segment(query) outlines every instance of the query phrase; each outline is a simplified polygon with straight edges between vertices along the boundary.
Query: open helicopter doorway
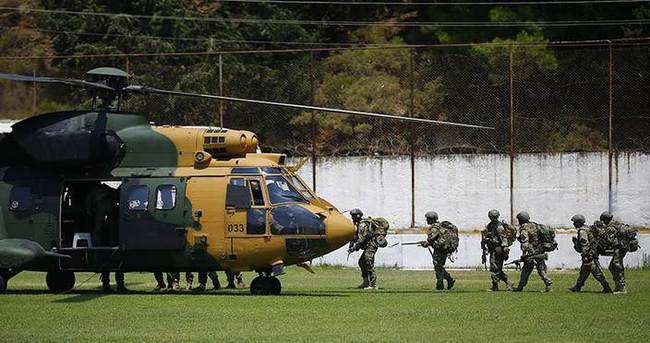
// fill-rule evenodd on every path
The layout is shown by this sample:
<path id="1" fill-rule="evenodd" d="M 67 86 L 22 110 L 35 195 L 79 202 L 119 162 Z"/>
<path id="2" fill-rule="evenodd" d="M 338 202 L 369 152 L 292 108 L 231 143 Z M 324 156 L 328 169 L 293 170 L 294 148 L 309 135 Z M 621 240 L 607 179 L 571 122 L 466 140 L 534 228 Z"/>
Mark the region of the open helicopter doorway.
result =
<path id="1" fill-rule="evenodd" d="M 61 209 L 60 238 L 61 248 L 98 248 L 115 247 L 119 246 L 118 233 L 118 217 L 120 189 L 122 182 L 113 180 L 76 180 L 64 182 Z"/>

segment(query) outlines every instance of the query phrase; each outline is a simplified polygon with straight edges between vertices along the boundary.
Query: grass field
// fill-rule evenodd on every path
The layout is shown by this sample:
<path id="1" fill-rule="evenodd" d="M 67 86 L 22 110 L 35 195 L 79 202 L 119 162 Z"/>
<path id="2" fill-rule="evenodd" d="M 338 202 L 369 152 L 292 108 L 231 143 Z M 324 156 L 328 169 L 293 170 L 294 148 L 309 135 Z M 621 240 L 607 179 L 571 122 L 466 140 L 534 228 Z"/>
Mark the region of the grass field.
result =
<path id="1" fill-rule="evenodd" d="M 98 291 L 99 279 L 88 274 L 77 274 L 78 284 L 91 277 L 89 281 L 67 294 L 54 295 L 44 292 L 44 274 L 24 272 L 10 281 L 8 294 L 0 295 L 0 341 L 15 342 L 38 341 L 136 341 L 141 342 L 184 341 L 404 341 L 571 341 L 650 342 L 650 270 L 628 270 L 629 294 L 620 296 L 600 294 L 597 282 L 590 280 L 582 294 L 573 294 L 566 289 L 574 283 L 577 271 L 553 272 L 555 292 L 549 294 L 539 293 L 543 286 L 536 274 L 524 293 L 488 292 L 489 277 L 486 271 L 452 271 L 458 280 L 455 291 L 433 292 L 433 272 L 378 269 L 381 290 L 365 291 L 353 289 L 360 282 L 357 270 L 331 267 L 318 267 L 314 276 L 298 268 L 288 268 L 288 274 L 281 277 L 284 289 L 282 296 L 250 296 L 247 289 L 194 294 L 188 291 L 160 294 L 149 292 L 155 285 L 150 274 L 127 274 L 127 286 L 133 291 L 128 294 L 104 294 Z M 245 281 L 250 283 L 251 273 L 245 273 Z"/>

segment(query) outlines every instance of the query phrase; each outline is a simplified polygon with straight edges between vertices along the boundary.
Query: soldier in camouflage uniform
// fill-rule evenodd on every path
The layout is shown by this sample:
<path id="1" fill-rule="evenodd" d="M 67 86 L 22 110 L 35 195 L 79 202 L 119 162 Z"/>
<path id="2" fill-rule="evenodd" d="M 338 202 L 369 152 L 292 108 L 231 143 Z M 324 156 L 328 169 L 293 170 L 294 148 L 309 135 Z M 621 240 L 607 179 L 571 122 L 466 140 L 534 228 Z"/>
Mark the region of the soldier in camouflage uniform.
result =
<path id="1" fill-rule="evenodd" d="M 513 291 L 519 292 L 523 290 L 527 283 L 533 268 L 536 268 L 538 273 L 545 285 L 544 292 L 552 292 L 552 281 L 548 275 L 547 268 L 545 261 L 547 257 L 529 257 L 532 256 L 538 256 L 545 253 L 541 240 L 539 229 L 535 223 L 530 222 L 530 217 L 528 213 L 522 211 L 517 216 L 520 227 L 519 229 L 520 233 L 518 239 L 521 244 L 521 249 L 523 254 L 524 262 L 521 273 L 519 284 Z"/>
<path id="2" fill-rule="evenodd" d="M 389 223 L 383 218 L 369 218 L 361 221 L 358 226 L 358 237 L 357 239 L 348 250 L 349 253 L 363 249 L 364 251 L 359 259 L 359 266 L 361 270 L 361 275 L 363 280 L 362 284 L 358 286 L 358 288 L 369 289 L 377 289 L 376 282 L 376 274 L 374 268 L 374 261 L 376 252 L 379 247 L 373 225 L 376 225 L 378 230 L 386 231 L 389 227 Z"/>
<path id="3" fill-rule="evenodd" d="M 444 290 L 444 280 L 447 280 L 447 289 L 451 290 L 455 283 L 455 279 L 452 278 L 450 274 L 446 271 L 445 266 L 446 261 L 450 254 L 448 251 L 440 251 L 437 249 L 433 249 L 433 254 L 432 254 L 435 273 L 437 282 L 436 283 L 436 290 Z M 438 214 L 432 210 L 424 214 L 428 224 L 431 225 L 428 231 L 427 240 L 421 243 L 421 247 L 433 247 L 440 236 L 441 230 L 445 230 L 438 221 Z"/>
<path id="4" fill-rule="evenodd" d="M 507 237 L 505 224 L 499 221 L 500 214 L 498 210 L 494 209 L 488 212 L 488 216 L 490 220 L 482 234 L 482 240 L 481 245 L 484 253 L 489 253 L 490 268 L 492 284 L 491 291 L 498 291 L 498 287 L 499 281 L 504 281 L 508 290 L 513 290 L 513 285 L 503 268 L 503 264 L 509 257 L 509 242 Z"/>
<path id="5" fill-rule="evenodd" d="M 626 292 L 625 270 L 624 265 L 624 258 L 628 251 L 622 246 L 621 246 L 620 241 L 614 248 L 612 258 L 609 265 L 609 269 L 615 282 L 614 294 L 625 294 Z M 601 214 L 600 219 L 605 226 L 605 230 L 612 228 L 615 228 L 618 233 L 619 229 L 626 224 L 613 220 L 613 215 L 606 211 Z"/>
<path id="6" fill-rule="evenodd" d="M 578 235 L 574 238 L 577 243 L 575 245 L 577 250 L 581 253 L 582 263 L 576 284 L 569 289 L 573 292 L 580 292 L 585 282 L 591 273 L 602 286 L 602 293 L 611 293 L 612 291 L 603 273 L 598 257 L 597 248 L 595 244 L 594 237 L 590 229 L 584 225 L 586 220 L 584 216 L 580 214 L 576 214 L 571 219 L 575 228 L 578 230 Z"/>
<path id="7" fill-rule="evenodd" d="M 215 271 L 211 271 L 209 272 L 199 272 L 198 275 L 199 286 L 193 289 L 193 291 L 198 292 L 202 292 L 206 291 L 206 286 L 208 277 L 211 279 L 213 286 L 212 290 L 219 290 L 221 287 L 218 277 L 217 273 Z"/>

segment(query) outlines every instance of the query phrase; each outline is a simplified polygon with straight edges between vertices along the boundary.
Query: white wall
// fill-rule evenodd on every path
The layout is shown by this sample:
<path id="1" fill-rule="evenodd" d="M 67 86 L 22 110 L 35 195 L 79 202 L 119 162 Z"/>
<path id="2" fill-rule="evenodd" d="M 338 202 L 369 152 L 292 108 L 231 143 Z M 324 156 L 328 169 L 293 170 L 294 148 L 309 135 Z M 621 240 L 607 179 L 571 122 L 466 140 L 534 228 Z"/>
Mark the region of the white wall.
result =
<path id="1" fill-rule="evenodd" d="M 514 200 L 515 214 L 524 209 L 531 214 L 532 220 L 555 226 L 570 226 L 570 217 L 578 212 L 584 214 L 591 223 L 608 207 L 608 157 L 605 153 L 520 154 L 514 162 Z M 502 214 L 502 219 L 510 221 L 509 204 L 509 156 L 500 154 L 481 155 L 442 155 L 417 159 L 415 168 L 416 182 L 416 226 L 424 226 L 424 212 L 435 209 L 443 220 L 451 220 L 462 230 L 480 229 L 487 223 L 487 210 L 496 207 Z M 318 160 L 317 168 L 317 192 L 342 210 L 360 207 L 366 215 L 386 217 L 394 228 L 404 228 L 410 226 L 411 204 L 410 160 L 406 157 L 338 157 Z M 619 154 L 615 160 L 613 191 L 613 210 L 615 217 L 633 225 L 650 227 L 650 155 L 641 153 Z M 311 164 L 307 163 L 300 171 L 301 176 L 311 185 Z"/>
<path id="2" fill-rule="evenodd" d="M 0 134 L 2 133 L 11 132 L 11 125 L 15 122 L 13 121 L 0 121 Z"/>
<path id="3" fill-rule="evenodd" d="M 399 246 L 379 249 L 376 256 L 376 266 L 405 268 L 410 269 L 432 269 L 432 259 L 427 249 L 416 246 Z M 459 248 L 452 263 L 448 262 L 449 268 L 482 268 L 481 261 L 480 234 L 466 234 L 460 236 Z M 558 242 L 558 250 L 550 253 L 546 264 L 553 269 L 580 268 L 580 256 L 573 248 L 571 237 L 575 234 L 558 234 L 556 238 Z M 327 255 L 314 259 L 315 264 L 342 265 L 356 268 L 361 252 L 354 252 L 347 260 L 347 245 Z M 650 260 L 650 234 L 639 234 L 640 249 L 633 253 L 628 253 L 624 261 L 627 267 L 639 267 L 644 265 L 643 260 Z M 389 246 L 398 242 L 415 242 L 425 240 L 427 235 L 421 234 L 387 235 Z M 521 255 L 519 243 L 515 242 L 511 248 L 510 260 L 518 259 Z M 599 261 L 606 270 L 611 257 L 602 256 Z"/>

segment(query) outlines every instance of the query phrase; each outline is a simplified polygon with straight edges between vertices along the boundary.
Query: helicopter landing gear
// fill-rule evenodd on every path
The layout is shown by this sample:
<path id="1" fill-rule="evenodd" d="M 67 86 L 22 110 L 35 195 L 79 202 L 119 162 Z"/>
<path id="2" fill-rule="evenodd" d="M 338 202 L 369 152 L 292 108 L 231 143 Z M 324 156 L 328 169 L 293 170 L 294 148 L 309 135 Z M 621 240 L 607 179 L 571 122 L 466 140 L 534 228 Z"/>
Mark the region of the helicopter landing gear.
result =
<path id="1" fill-rule="evenodd" d="M 250 290 L 252 295 L 280 295 L 282 289 L 280 280 L 273 276 L 266 276 L 260 275 L 252 280 L 250 286 Z"/>
<path id="2" fill-rule="evenodd" d="M 68 291 L 74 287 L 75 283 L 75 276 L 73 272 L 67 271 L 58 271 L 51 271 L 47 272 L 46 278 L 46 282 L 48 289 L 52 292 L 58 293 Z"/>
<path id="3" fill-rule="evenodd" d="M 0 274 L 0 294 L 4 294 L 7 288 L 7 280 L 1 272 Z"/>

